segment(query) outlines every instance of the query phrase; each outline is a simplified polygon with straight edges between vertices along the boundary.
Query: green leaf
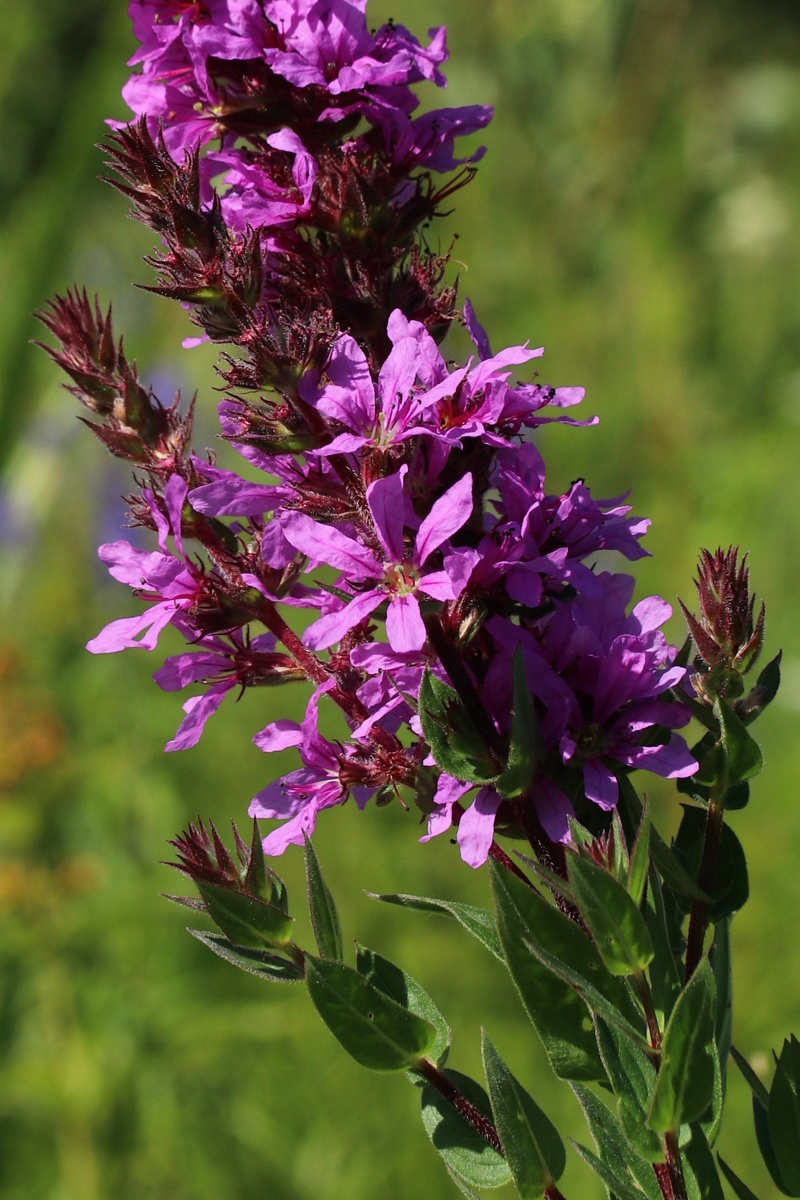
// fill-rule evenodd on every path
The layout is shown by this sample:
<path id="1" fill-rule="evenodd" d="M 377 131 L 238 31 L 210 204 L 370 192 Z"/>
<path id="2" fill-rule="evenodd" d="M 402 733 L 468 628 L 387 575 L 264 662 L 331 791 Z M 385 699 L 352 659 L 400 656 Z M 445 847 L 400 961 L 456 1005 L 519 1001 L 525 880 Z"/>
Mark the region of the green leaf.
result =
<path id="1" fill-rule="evenodd" d="M 507 1163 L 431 1084 L 427 1084 L 422 1091 L 422 1121 L 428 1135 L 450 1172 L 468 1186 L 490 1189 L 500 1187 L 510 1179 L 511 1174 Z M 487 1095 L 478 1083 L 457 1071 L 445 1069 L 444 1073 L 454 1086 L 491 1122 L 491 1108 Z"/>
<path id="2" fill-rule="evenodd" d="M 396 965 L 375 952 L 357 943 L 356 948 L 356 970 L 369 982 L 410 1012 L 431 1023 L 436 1031 L 436 1039 L 427 1055 L 440 1067 L 447 1055 L 450 1044 L 450 1028 L 435 1002 L 418 982 Z"/>
<path id="3" fill-rule="evenodd" d="M 522 1200 L 541 1200 L 548 1186 L 560 1179 L 566 1164 L 565 1148 L 554 1126 L 508 1068 L 487 1035 L 482 1033 L 483 1063 L 496 1125 L 516 1189 Z"/>
<path id="4" fill-rule="evenodd" d="M 604 1079 L 604 1071 L 586 1004 L 602 1012 L 606 1019 L 624 1025 L 629 1036 L 644 1041 L 632 1023 L 639 1018 L 622 981 L 608 973 L 597 950 L 581 928 L 519 879 L 493 863 L 489 866 L 500 938 L 512 978 L 557 1075 L 564 1079 Z"/>
<path id="5" fill-rule="evenodd" d="M 494 915 L 490 910 L 466 904 L 406 894 L 377 894 L 366 891 L 366 896 L 380 901 L 419 911 L 439 913 L 454 918 L 501 962 L 505 962 L 495 923 Z"/>
<path id="6" fill-rule="evenodd" d="M 544 751 L 541 729 L 531 693 L 527 682 L 521 647 L 517 646 L 513 659 L 513 687 L 512 720 L 509 755 L 506 766 L 495 785 L 498 792 L 505 797 L 512 798 L 525 794 L 529 789 Z"/>
<path id="7" fill-rule="evenodd" d="M 755 1195 L 733 1171 L 725 1161 L 718 1155 L 719 1164 L 725 1177 L 735 1194 L 738 1200 L 759 1200 Z"/>
<path id="8" fill-rule="evenodd" d="M 426 666 L 419 692 L 419 714 L 424 737 L 430 747 L 437 765 L 458 779 L 476 783 L 487 783 L 496 780 L 500 773 L 498 767 L 455 690 L 439 680 Z"/>
<path id="9" fill-rule="evenodd" d="M 721 737 L 727 760 L 727 777 L 729 785 L 741 782 L 753 777 L 761 770 L 763 763 L 760 748 L 729 704 L 721 697 L 714 702 L 714 713 L 720 723 Z"/>
<path id="10" fill-rule="evenodd" d="M 509 971 L 556 1074 L 565 1079 L 592 1080 L 603 1079 L 605 1074 L 597 1047 L 593 1026 L 585 1003 L 575 990 L 546 966 L 530 951 L 526 938 L 533 924 L 547 925 L 551 909 L 543 899 L 509 873 L 491 863 L 490 872 L 496 907 L 498 932 Z M 594 948 L 580 929 L 564 918 L 571 930 L 565 936 L 568 942 L 580 938 L 589 948 L 587 953 L 590 959 Z M 605 974 L 595 950 L 592 968 L 598 974 Z M 581 946 L 571 951 L 575 958 L 584 951 Z"/>
<path id="11" fill-rule="evenodd" d="M 294 962 L 262 950 L 234 945 L 227 938 L 215 933 L 189 928 L 188 932 L 224 960 L 247 972 L 269 981 L 293 983 L 303 979 L 303 971 Z"/>
<path id="12" fill-rule="evenodd" d="M 612 1112 L 587 1087 L 572 1083 L 572 1087 L 578 1099 L 598 1151 L 598 1156 L 573 1142 L 580 1154 L 600 1176 L 618 1200 L 663 1200 L 652 1166 L 639 1157 L 629 1146 L 620 1124 Z"/>
<path id="13" fill-rule="evenodd" d="M 646 900 L 645 915 L 654 948 L 654 957 L 650 965 L 649 976 L 654 1005 L 662 1028 L 669 1017 L 683 984 L 678 964 L 683 950 L 682 915 L 671 894 L 664 895 L 660 877 L 654 866 L 650 872 Z"/>
<path id="14" fill-rule="evenodd" d="M 766 1112 L 769 1104 L 769 1094 L 767 1089 L 743 1055 L 735 1046 L 731 1045 L 730 1053 L 753 1094 L 754 1098 Z"/>
<path id="15" fill-rule="evenodd" d="M 732 1031 L 732 975 L 730 937 L 730 918 L 718 922 L 715 927 L 715 934 L 709 957 L 714 975 L 716 988 L 715 1035 L 721 1070 L 721 1078 L 724 1098 L 727 1075 L 727 1065 L 731 1047 Z M 713 1139 L 709 1139 L 713 1146 Z"/>
<path id="16" fill-rule="evenodd" d="M 622 976 L 639 974 L 653 958 L 653 946 L 644 920 L 635 902 L 620 883 L 593 861 L 575 854 L 568 856 L 568 876 L 574 890 L 581 915 L 608 970 L 614 975 Z"/>
<path id="17" fill-rule="evenodd" d="M 652 1163 L 664 1161 L 664 1149 L 662 1139 L 644 1124 L 656 1076 L 655 1067 L 647 1054 L 633 1045 L 616 1029 L 599 1018 L 595 1018 L 599 1048 L 613 1092 L 617 1098 L 619 1121 L 629 1146 L 645 1161 Z"/>
<path id="18" fill-rule="evenodd" d="M 748 712 L 748 719 L 752 721 L 774 699 L 780 686 L 781 678 L 780 665 L 783 651 L 779 651 L 777 655 L 764 667 L 758 676 L 755 689 L 757 696 L 757 706 L 754 711 Z M 752 694 L 747 700 L 753 699 Z"/>
<path id="19" fill-rule="evenodd" d="M 318 950 L 321 956 L 340 961 L 344 958 L 342 934 L 337 910 L 331 893 L 324 880 L 316 853 L 308 836 L 304 834 L 305 846 L 305 868 L 310 919 Z"/>
<path id="20" fill-rule="evenodd" d="M 681 1125 L 703 1116 L 713 1098 L 715 1081 L 713 1031 L 715 1004 L 715 989 L 714 980 L 708 960 L 704 959 L 678 998 L 668 1023 L 663 1041 L 661 1062 L 648 1116 L 648 1125 L 658 1133 L 677 1132 Z"/>
<path id="21" fill-rule="evenodd" d="M 693 1125 L 691 1139 L 682 1151 L 684 1175 L 689 1200 L 725 1200 L 724 1194 L 711 1150 L 701 1128 Z"/>
<path id="22" fill-rule="evenodd" d="M 637 906 L 641 904 L 650 863 L 650 842 L 651 822 L 649 806 L 645 801 L 642 812 L 642 816 L 631 853 L 628 880 L 628 889 L 632 899 Z"/>
<path id="23" fill-rule="evenodd" d="M 661 877 L 672 891 L 691 900 L 695 899 L 706 900 L 707 898 L 691 876 L 687 873 L 682 864 L 654 827 L 650 829 L 650 855 Z M 619 779 L 620 800 L 630 820 L 638 828 L 642 819 L 643 807 L 636 792 L 627 776 L 622 775 Z"/>
<path id="24" fill-rule="evenodd" d="M 793 1034 L 789 1040 L 785 1040 L 777 1064 L 769 1096 L 768 1116 L 771 1139 L 786 1194 L 797 1197 L 800 1192 L 800 1044 Z"/>
<path id="25" fill-rule="evenodd" d="M 432 1024 L 403 1007 L 351 968 L 333 960 L 318 958 L 306 955 L 306 976 L 310 997 L 322 1019 L 346 1051 L 363 1066 L 378 1071 L 406 1070 L 412 1067 L 433 1048 L 436 1038 L 436 1030 Z"/>
<path id="26" fill-rule="evenodd" d="M 290 917 L 280 908 L 239 892 L 206 881 L 195 879 L 195 884 L 210 916 L 230 941 L 236 945 L 252 948 L 282 948 L 290 943 L 294 919 Z"/>
<path id="27" fill-rule="evenodd" d="M 749 896 L 749 881 L 744 851 L 738 838 L 727 823 L 722 825 L 719 842 L 713 883 L 707 911 L 710 920 L 716 922 L 731 915 L 743 907 Z M 687 871 L 696 875 L 699 871 L 702 858 L 706 824 L 706 809 L 684 804 L 684 813 L 675 842 L 675 851 L 681 858 Z"/>
<path id="28" fill-rule="evenodd" d="M 792 1195 L 783 1178 L 772 1141 L 769 1118 L 770 1095 L 764 1085 L 745 1058 L 736 1047 L 731 1045 L 731 1055 L 752 1092 L 753 1117 L 757 1142 L 764 1162 L 777 1188 L 785 1194 Z"/>

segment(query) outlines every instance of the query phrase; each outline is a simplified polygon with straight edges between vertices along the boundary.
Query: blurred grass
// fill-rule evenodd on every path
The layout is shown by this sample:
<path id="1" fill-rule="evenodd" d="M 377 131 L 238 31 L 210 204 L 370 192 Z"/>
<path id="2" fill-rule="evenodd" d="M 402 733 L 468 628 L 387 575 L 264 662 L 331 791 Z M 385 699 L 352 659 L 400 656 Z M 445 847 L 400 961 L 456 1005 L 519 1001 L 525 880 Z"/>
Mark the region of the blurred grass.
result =
<path id="1" fill-rule="evenodd" d="M 125 220 L 123 201 L 97 182 L 104 117 L 125 115 L 118 95 L 132 43 L 122 5 L 44 0 L 34 7 L 4 5 L 0 356 L 0 737 L 0 1197 L 4 1200 L 246 1200 L 266 1194 L 274 1200 L 444 1199 L 456 1195 L 417 1123 L 414 1094 L 402 1081 L 361 1072 L 330 1040 L 300 991 L 271 989 L 222 965 L 183 932 L 184 918 L 157 895 L 177 885 L 157 859 L 169 856 L 165 842 L 197 813 L 237 820 L 273 768 L 248 741 L 252 732 L 300 698 L 251 695 L 219 712 L 196 751 L 167 757 L 160 750 L 178 723 L 180 705 L 151 685 L 154 655 L 91 658 L 82 647 L 106 620 L 131 610 L 128 597 L 95 566 L 94 549 L 118 520 L 127 478 L 85 434 L 47 361 L 26 342 L 37 334 L 30 312 L 56 290 L 83 281 L 109 302 L 145 377 L 200 390 L 214 437 L 209 357 L 179 350 L 186 318 L 129 285 L 147 279 L 148 231 Z M 800 15 L 793 4 L 668 0 L 382 0 L 369 9 L 372 25 L 392 15 L 418 33 L 446 21 L 452 54 L 446 103 L 494 102 L 487 157 L 440 233 L 443 243 L 456 231 L 462 295 L 470 296 L 496 347 L 528 338 L 546 347 L 542 379 L 587 386 L 586 411 L 602 416 L 597 430 L 548 429 L 540 437 L 555 489 L 582 474 L 600 496 L 631 489 L 635 511 L 652 517 L 651 559 L 639 565 L 640 592 L 689 597 L 698 547 L 737 542 L 750 551 L 754 584 L 769 604 L 769 645 L 785 647 L 785 688 L 763 724 L 766 768 L 748 809 L 733 818 L 750 860 L 752 899 L 736 920 L 736 1043 L 761 1062 L 800 1021 L 800 959 L 796 954 L 800 673 L 797 465 L 800 446 Z M 321 821 L 317 847 L 342 906 L 347 933 L 397 960 L 429 988 L 455 1026 L 454 1067 L 477 1073 L 480 1021 L 552 1117 L 586 1140 L 575 1105 L 556 1088 L 509 985 L 481 949 L 441 920 L 381 908 L 358 890 L 427 892 L 484 902 L 484 877 L 465 868 L 445 840 L 419 848 L 415 818 L 398 810 L 343 810 Z M 758 1162 L 744 1089 L 733 1075 L 723 1153 L 763 1200 L 776 1195 Z M 572 1167 L 562 1186 L 570 1200 L 600 1196 L 594 1182 Z M 298 892 L 301 864 L 290 854 L 279 866 Z M 667 826 L 675 818 L 674 796 L 654 787 Z"/>

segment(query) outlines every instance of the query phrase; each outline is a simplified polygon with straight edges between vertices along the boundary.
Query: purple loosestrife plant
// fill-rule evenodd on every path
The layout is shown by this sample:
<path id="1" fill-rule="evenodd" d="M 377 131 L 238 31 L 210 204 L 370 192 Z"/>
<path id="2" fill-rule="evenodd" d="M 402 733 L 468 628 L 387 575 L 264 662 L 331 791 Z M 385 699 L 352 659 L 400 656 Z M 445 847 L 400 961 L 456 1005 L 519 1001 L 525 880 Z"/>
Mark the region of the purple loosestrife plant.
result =
<path id="1" fill-rule="evenodd" d="M 191 748 L 229 691 L 305 680 L 310 691 L 304 720 L 270 719 L 252 740 L 266 753 L 294 747 L 302 765 L 252 798 L 250 816 L 280 823 L 230 856 L 213 829 L 192 825 L 174 846 L 220 934 L 197 933 L 217 954 L 266 979 L 305 980 L 315 1006 L 345 1049 L 366 1066 L 422 1077 L 424 1123 L 461 1191 L 512 1178 L 521 1197 L 557 1197 L 565 1150 L 551 1124 L 486 1039 L 484 1053 L 489 1094 L 443 1067 L 450 1035 L 432 1000 L 387 960 L 359 948 L 355 968 L 346 966 L 336 910 L 309 839 L 320 811 L 348 802 L 416 802 L 426 825 L 421 842 L 456 827 L 461 856 L 474 869 L 492 860 L 493 915 L 434 899 L 392 898 L 457 917 L 507 965 L 558 1076 L 572 1081 L 598 1149 L 579 1149 L 615 1197 L 721 1196 L 712 1147 L 718 1129 L 729 1048 L 727 923 L 747 895 L 742 853 L 723 811 L 742 805 L 761 758 L 747 728 L 777 690 L 777 659 L 746 689 L 764 634 L 735 551 L 702 555 L 699 618 L 686 614 L 699 657 L 694 665 L 662 633 L 672 609 L 657 596 L 633 603 L 633 578 L 610 569 L 617 558 L 640 559 L 648 524 L 619 499 L 598 501 L 582 480 L 552 495 L 535 431 L 548 422 L 592 426 L 569 415 L 584 390 L 543 385 L 531 365 L 544 351 L 516 345 L 495 353 L 468 300 L 462 307 L 423 231 L 473 174 L 483 149 L 457 157 L 456 140 L 489 124 L 487 106 L 417 112 L 419 84 L 444 86 L 445 30 L 433 29 L 426 47 L 399 23 L 368 32 L 363 0 L 134 0 L 129 10 L 140 45 L 124 95 L 137 119 L 113 131 L 106 144 L 114 183 L 157 236 L 154 293 L 180 302 L 198 332 L 185 340 L 219 345 L 220 435 L 244 473 L 192 448 L 192 406 L 166 405 L 139 381 L 99 304 L 76 289 L 39 314 L 58 344 L 50 350 L 108 450 L 133 462 L 139 492 L 130 498 L 131 522 L 154 531 L 158 547 L 145 552 L 122 539 L 99 550 L 113 577 L 133 588 L 138 613 L 113 621 L 88 643 L 94 653 L 154 647 L 169 624 L 188 644 L 155 672 L 164 691 L 192 690 L 167 751 Z M 295 944 L 284 885 L 263 859 L 304 844 L 316 955 Z M 691 800 L 673 848 L 659 838 L 629 776 L 637 770 L 672 779 Z M 759 1136 L 775 1180 L 800 1195 L 798 1154 L 763 1085 L 752 1085 L 765 1116 Z M 458 365 L 441 348 L 453 321 L 465 325 L 475 351 Z M 774 1088 L 798 1090 L 800 1055 L 794 1042 L 781 1058 Z M 319 706 L 337 706 L 350 733 L 332 742 L 319 731 Z M 620 1099 L 617 1115 L 584 1086 L 594 1079 Z M 705 733 L 691 751 L 680 732 L 695 716 Z M 737 1196 L 748 1192 L 723 1166 Z"/>

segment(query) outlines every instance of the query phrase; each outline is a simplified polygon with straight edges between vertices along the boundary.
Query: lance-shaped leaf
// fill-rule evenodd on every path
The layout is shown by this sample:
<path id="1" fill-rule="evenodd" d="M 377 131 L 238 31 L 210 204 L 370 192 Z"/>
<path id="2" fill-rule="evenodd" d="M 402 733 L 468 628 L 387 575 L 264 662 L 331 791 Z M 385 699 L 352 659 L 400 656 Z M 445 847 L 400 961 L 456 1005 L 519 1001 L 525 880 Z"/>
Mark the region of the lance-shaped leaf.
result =
<path id="1" fill-rule="evenodd" d="M 740 841 L 730 826 L 726 822 L 721 828 L 714 875 L 707 911 L 710 919 L 715 922 L 731 915 L 743 907 L 749 896 L 749 881 L 745 855 Z M 684 813 L 675 842 L 675 853 L 680 856 L 689 874 L 696 874 L 699 870 L 704 846 L 706 823 L 706 809 L 683 804 Z"/>
<path id="2" fill-rule="evenodd" d="M 689 1200 L 725 1200 L 714 1158 L 701 1127 L 693 1126 L 690 1140 L 682 1151 L 682 1159 L 684 1174 Z"/>
<path id="3" fill-rule="evenodd" d="M 646 898 L 645 915 L 654 948 L 654 956 L 648 972 L 654 1004 L 662 1029 L 670 1014 L 682 987 L 682 979 L 678 964 L 681 958 L 683 949 L 682 914 L 670 892 L 665 895 L 658 871 L 651 867 Z"/>
<path id="4" fill-rule="evenodd" d="M 322 1019 L 346 1051 L 363 1066 L 378 1071 L 408 1070 L 432 1049 L 436 1039 L 436 1030 L 430 1022 L 411 1012 L 372 984 L 356 971 L 341 963 L 306 955 L 306 976 L 310 997 Z"/>
<path id="5" fill-rule="evenodd" d="M 566 1163 L 566 1155 L 563 1143 L 552 1123 L 507 1067 L 487 1035 L 482 1033 L 483 1061 L 495 1123 L 517 1191 L 522 1200 L 541 1200 L 547 1188 L 562 1176 Z"/>
<path id="6" fill-rule="evenodd" d="M 668 1023 L 662 1046 L 662 1055 L 647 1121 L 649 1127 L 659 1133 L 677 1132 L 682 1124 L 693 1121 L 702 1116 L 712 1102 L 715 1082 L 714 1043 L 715 988 L 713 975 L 708 960 L 704 959 L 678 998 Z"/>
<path id="7" fill-rule="evenodd" d="M 587 1088 L 579 1084 L 571 1084 L 578 1099 L 598 1151 L 597 1155 L 576 1143 L 572 1143 L 580 1154 L 603 1180 L 612 1194 L 620 1200 L 663 1200 L 652 1166 L 635 1153 L 627 1141 L 619 1122 L 611 1111 Z"/>
<path id="8" fill-rule="evenodd" d="M 628 877 L 628 890 L 634 902 L 637 906 L 641 904 L 650 864 L 650 844 L 651 822 L 649 806 L 646 802 L 642 810 L 642 816 L 631 853 Z"/>
<path id="9" fill-rule="evenodd" d="M 500 938 L 509 970 L 556 1073 L 564 1079 L 603 1079 L 605 1075 L 586 1005 L 592 1005 L 610 1020 L 622 1023 L 633 1038 L 642 1038 L 635 1027 L 638 1015 L 621 980 L 609 975 L 594 945 L 581 928 L 524 883 L 492 862 L 490 868 Z"/>
<path id="10" fill-rule="evenodd" d="M 730 1167 L 721 1156 L 718 1155 L 719 1164 L 725 1177 L 738 1200 L 758 1200 L 754 1193 L 749 1189 Z"/>
<path id="11" fill-rule="evenodd" d="M 317 856 L 310 839 L 305 835 L 305 867 L 310 920 L 320 956 L 342 961 L 343 957 L 343 943 L 338 913 L 331 893 L 323 877 Z"/>
<path id="12" fill-rule="evenodd" d="M 192 929 L 188 929 L 189 933 L 221 958 L 242 970 L 269 981 L 295 983 L 303 978 L 303 971 L 297 964 L 278 955 L 271 954 L 263 950 L 248 948 L 234 945 L 225 937 L 215 933 Z"/>
<path id="13" fill-rule="evenodd" d="M 650 828 L 650 855 L 661 877 L 673 892 L 689 899 L 707 899 L 691 875 L 687 873 L 681 862 L 662 838 L 655 827 Z M 631 823 L 638 829 L 642 819 L 643 807 L 633 786 L 627 776 L 622 775 L 619 780 L 620 800 Z"/>
<path id="14" fill-rule="evenodd" d="M 501 962 L 505 962 L 496 927 L 494 915 L 490 910 L 467 904 L 428 897 L 423 897 L 406 894 L 377 894 L 366 891 L 366 895 L 379 901 L 418 911 L 439 913 L 454 918 L 474 937 L 479 941 Z"/>
<path id="15" fill-rule="evenodd" d="M 488 783 L 494 781 L 501 772 L 479 734 L 466 708 L 453 688 L 442 682 L 426 668 L 419 691 L 418 709 L 424 738 L 430 746 L 436 763 L 440 768 L 458 779 L 475 783 Z"/>
<path id="16" fill-rule="evenodd" d="M 731 1055 L 751 1090 L 754 1124 L 757 1142 L 764 1162 L 778 1190 L 787 1195 L 796 1195 L 800 1193 L 791 1192 L 783 1176 L 772 1141 L 769 1117 L 770 1095 L 765 1086 L 740 1051 L 732 1044 Z"/>
<path id="17" fill-rule="evenodd" d="M 568 858 L 568 872 L 581 915 L 608 970 L 614 975 L 622 976 L 640 974 L 653 958 L 653 946 L 643 917 L 633 899 L 619 882 L 592 860 L 571 854 Z"/>
<path id="18" fill-rule="evenodd" d="M 196 878 L 194 882 L 210 916 L 230 941 L 236 945 L 252 948 L 280 948 L 290 943 L 294 919 L 280 908 L 238 891 Z"/>
<path id="19" fill-rule="evenodd" d="M 714 713 L 720 723 L 721 739 L 727 761 L 727 777 L 729 785 L 739 783 L 751 778 L 761 770 L 763 763 L 760 748 L 727 701 L 720 697 L 714 702 Z"/>
<path id="20" fill-rule="evenodd" d="M 727 1065 L 731 1047 L 732 1033 L 732 972 L 730 938 L 730 918 L 718 922 L 715 927 L 713 944 L 710 953 L 710 961 L 714 975 L 716 988 L 715 1037 L 721 1070 L 722 1086 L 724 1095 L 727 1077 Z"/>
<path id="21" fill-rule="evenodd" d="M 505 1160 L 459 1113 L 450 1101 L 446 1099 L 429 1083 L 423 1088 L 421 1099 L 421 1116 L 427 1134 L 451 1173 L 469 1187 L 492 1189 L 507 1183 L 512 1175 Z M 445 1070 L 444 1074 L 457 1089 L 491 1123 L 491 1107 L 487 1095 L 477 1082 L 457 1071 Z"/>
<path id="22" fill-rule="evenodd" d="M 635 1046 L 616 1029 L 599 1018 L 595 1018 L 599 1048 L 613 1092 L 617 1098 L 619 1121 L 629 1146 L 645 1161 L 652 1163 L 665 1161 L 662 1138 L 644 1125 L 656 1076 L 655 1068 L 648 1054 Z"/>
<path id="23" fill-rule="evenodd" d="M 789 1040 L 785 1040 L 777 1064 L 769 1096 L 768 1119 L 772 1144 L 786 1195 L 800 1196 L 800 1044 L 794 1035 Z"/>
<path id="24" fill-rule="evenodd" d="M 529 789 L 544 751 L 542 734 L 532 695 L 527 682 L 521 647 L 517 647 L 513 660 L 513 699 L 511 732 L 509 753 L 506 766 L 495 785 L 498 792 L 505 797 L 512 798 L 525 794 Z"/>
<path id="25" fill-rule="evenodd" d="M 356 943 L 356 968 L 363 977 L 404 1008 L 431 1023 L 436 1031 L 436 1038 L 427 1056 L 441 1067 L 446 1057 L 450 1044 L 450 1029 L 439 1008 L 421 985 L 395 964 L 373 951 Z"/>

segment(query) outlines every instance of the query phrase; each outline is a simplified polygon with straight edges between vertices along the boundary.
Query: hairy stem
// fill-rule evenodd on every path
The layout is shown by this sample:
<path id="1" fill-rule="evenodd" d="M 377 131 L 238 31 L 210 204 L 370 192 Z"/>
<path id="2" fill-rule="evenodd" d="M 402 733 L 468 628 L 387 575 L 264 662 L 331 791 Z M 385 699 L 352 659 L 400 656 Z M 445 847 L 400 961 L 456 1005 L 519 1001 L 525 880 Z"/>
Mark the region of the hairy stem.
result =
<path id="1" fill-rule="evenodd" d="M 501 1156 L 505 1157 L 498 1133 L 494 1125 L 452 1082 L 437 1066 L 427 1059 L 423 1058 L 418 1063 L 415 1068 L 456 1110 L 479 1135 Z"/>

